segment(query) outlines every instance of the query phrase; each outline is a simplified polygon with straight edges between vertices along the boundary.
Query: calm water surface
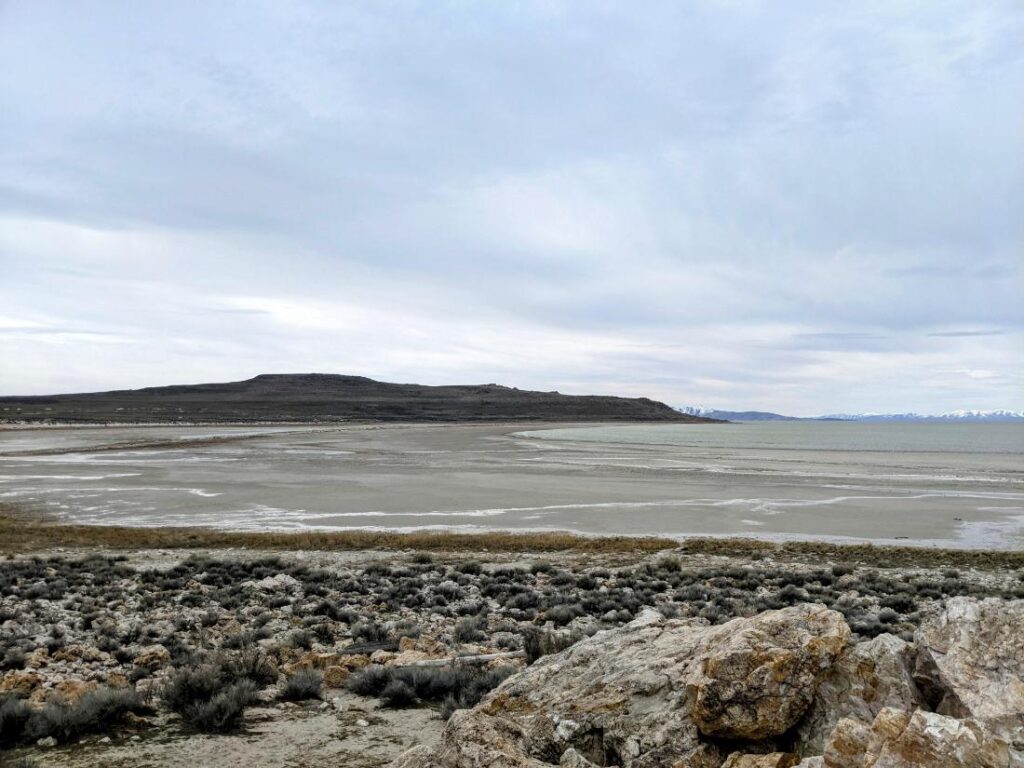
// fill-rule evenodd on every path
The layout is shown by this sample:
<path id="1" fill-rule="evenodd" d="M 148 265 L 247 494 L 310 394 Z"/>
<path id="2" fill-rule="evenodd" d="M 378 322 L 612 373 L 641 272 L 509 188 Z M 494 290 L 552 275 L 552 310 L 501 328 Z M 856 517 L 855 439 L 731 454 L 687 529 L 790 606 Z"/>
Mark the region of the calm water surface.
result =
<path id="1" fill-rule="evenodd" d="M 725 425 L 702 424 L 686 425 L 634 425 L 555 429 L 522 432 L 526 436 L 548 439 L 637 444 L 656 444 L 711 449 L 825 450 L 851 452 L 997 454 L 1024 455 L 1024 423 L 880 423 L 825 421 L 764 421 L 760 422 L 741 422 Z"/>

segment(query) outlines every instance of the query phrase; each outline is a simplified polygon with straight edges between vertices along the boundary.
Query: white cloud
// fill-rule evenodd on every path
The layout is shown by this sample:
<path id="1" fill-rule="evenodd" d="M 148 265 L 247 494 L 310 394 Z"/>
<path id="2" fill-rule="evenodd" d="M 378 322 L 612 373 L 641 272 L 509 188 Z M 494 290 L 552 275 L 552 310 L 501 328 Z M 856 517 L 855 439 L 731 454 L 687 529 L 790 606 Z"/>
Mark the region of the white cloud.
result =
<path id="1" fill-rule="evenodd" d="M 0 29 L 0 251 L 0 392 L 25 393 L 238 378 L 266 371 L 334 370 L 408 381 L 492 381 L 562 391 L 646 394 L 672 402 L 796 412 L 1024 407 L 1024 283 L 1023 144 L 1016 98 L 1024 85 L 1024 10 L 1010 0 L 982 5 L 953 1 L 919 7 L 830 3 L 805 7 L 763 3 L 521 4 L 407 10 L 319 5 L 181 6 L 6 4 Z"/>

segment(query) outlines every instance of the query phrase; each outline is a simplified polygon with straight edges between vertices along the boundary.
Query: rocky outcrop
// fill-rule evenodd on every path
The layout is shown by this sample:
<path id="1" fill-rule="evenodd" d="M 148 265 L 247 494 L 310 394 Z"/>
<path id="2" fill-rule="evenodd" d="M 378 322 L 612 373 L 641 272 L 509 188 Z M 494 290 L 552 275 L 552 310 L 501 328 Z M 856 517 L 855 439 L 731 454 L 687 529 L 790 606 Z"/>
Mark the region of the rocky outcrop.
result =
<path id="1" fill-rule="evenodd" d="M 1021 764 L 1011 760 L 1011 754 L 1006 742 L 985 732 L 977 723 L 919 710 L 914 713 L 887 708 L 880 711 L 871 725 L 851 719 L 844 719 L 838 723 L 826 744 L 823 763 L 824 768 L 1008 768 Z"/>
<path id="2" fill-rule="evenodd" d="M 557 764 L 571 748 L 570 759 L 581 757 L 597 765 L 642 768 L 676 764 L 704 768 L 718 768 L 727 755 L 719 745 L 721 739 L 762 741 L 788 732 L 808 709 L 819 680 L 827 674 L 847 644 L 850 632 L 840 614 L 815 605 L 802 605 L 713 626 L 699 620 L 668 620 L 651 610 L 624 627 L 600 633 L 557 655 L 546 657 L 501 686 L 472 711 L 456 714 L 446 728 L 440 746 L 434 751 L 407 754 L 394 765 L 404 768 L 490 766 L 523 768 Z"/>
<path id="3" fill-rule="evenodd" d="M 918 651 L 915 673 L 936 712 L 956 718 L 969 718 L 993 734 L 1024 748 L 1024 601 L 1006 601 L 992 598 L 980 601 L 962 597 L 949 600 L 941 611 L 923 623 L 915 635 Z"/>
<path id="4" fill-rule="evenodd" d="M 800 752 L 805 755 L 821 755 L 827 738 L 838 722 L 844 718 L 870 723 L 883 708 L 888 707 L 912 711 L 923 705 L 924 701 L 913 678 L 915 646 L 889 634 L 884 634 L 867 641 L 852 645 L 841 655 L 836 664 L 820 684 L 812 706 L 799 728 Z"/>
<path id="5" fill-rule="evenodd" d="M 753 741 L 783 734 L 796 724 L 810 704 L 819 683 L 848 643 L 850 630 L 837 612 L 807 606 L 762 614 L 752 619 L 740 619 L 702 632 L 693 650 L 700 661 L 696 674 L 691 673 L 687 688 L 695 694 L 692 717 L 702 735 Z"/>
<path id="6" fill-rule="evenodd" d="M 1021 647 L 1013 642 L 1024 623 L 1024 602 L 955 599 L 922 626 L 915 645 L 887 634 L 850 646 L 850 631 L 839 614 L 817 605 L 801 605 L 713 626 L 698 620 L 668 620 L 651 610 L 624 627 L 602 632 L 511 677 L 473 709 L 454 714 L 436 747 L 411 750 L 392 764 L 393 768 L 540 768 L 544 766 L 656 768 L 1024 768 L 1018 745 L 1024 737 Z"/>

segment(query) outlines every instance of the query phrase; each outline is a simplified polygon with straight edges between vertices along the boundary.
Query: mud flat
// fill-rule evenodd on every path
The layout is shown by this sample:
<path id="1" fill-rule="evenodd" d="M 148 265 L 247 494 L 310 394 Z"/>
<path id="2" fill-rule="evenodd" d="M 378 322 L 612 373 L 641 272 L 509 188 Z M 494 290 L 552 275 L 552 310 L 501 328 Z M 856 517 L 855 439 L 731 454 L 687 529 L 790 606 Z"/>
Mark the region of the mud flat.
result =
<path id="1" fill-rule="evenodd" d="M 1019 425 L 868 425 L 795 422 L 782 424 L 548 425 L 531 426 L 524 434 L 522 424 L 168 427 L 0 429 L 0 498 L 69 523 L 147 527 L 194 526 L 237 531 L 342 531 L 363 529 L 397 531 L 567 531 L 590 535 L 648 535 L 678 539 L 693 536 L 745 536 L 776 540 L 823 540 L 987 549 L 1024 547 L 1024 432 Z"/>

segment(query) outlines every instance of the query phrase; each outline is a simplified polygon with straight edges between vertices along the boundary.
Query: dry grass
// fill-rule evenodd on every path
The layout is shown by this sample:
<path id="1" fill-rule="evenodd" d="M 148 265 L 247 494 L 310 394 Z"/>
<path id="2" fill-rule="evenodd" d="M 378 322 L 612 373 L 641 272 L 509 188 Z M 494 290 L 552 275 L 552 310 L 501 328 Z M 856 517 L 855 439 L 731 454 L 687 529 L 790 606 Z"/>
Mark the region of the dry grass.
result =
<path id="1" fill-rule="evenodd" d="M 266 532 L 262 533 L 226 532 L 203 528 L 170 527 L 146 528 L 107 526 L 57 525 L 0 502 L 0 552 L 26 552 L 54 547 L 124 549 L 200 549 L 241 548 L 257 550 L 304 550 L 337 551 L 389 549 L 466 552 L 554 552 L 568 550 L 599 553 L 649 553 L 674 548 L 678 543 L 668 539 L 616 536 L 595 538 L 578 536 L 568 533 L 501 533 L 462 534 L 439 532 L 427 532 L 406 534 L 370 531 L 288 533 Z"/>
<path id="2" fill-rule="evenodd" d="M 1000 550 L 966 550 L 925 547 L 860 544 L 839 544 L 817 541 L 775 543 L 749 539 L 734 539 L 698 538 L 680 542 L 679 552 L 742 558 L 747 559 L 769 557 L 778 560 L 830 563 L 847 563 L 885 568 L 916 567 L 969 567 L 987 569 L 1024 568 L 1024 551 Z"/>
<path id="3" fill-rule="evenodd" d="M 957 550 L 907 546 L 841 545 L 825 542 L 796 542 L 776 543 L 749 539 L 697 538 L 680 542 L 666 538 L 617 536 L 587 537 L 566 533 L 510 533 L 502 532 L 466 534 L 440 532 L 402 533 L 358 531 L 290 533 L 267 532 L 259 533 L 218 531 L 213 529 L 178 527 L 146 528 L 107 526 L 62 525 L 45 521 L 38 515 L 0 501 L 0 552 L 11 553 L 40 551 L 56 547 L 117 550 L 238 548 L 265 551 L 300 551 L 416 550 L 442 552 L 522 552 L 545 553 L 565 551 L 601 554 L 620 553 L 642 555 L 673 549 L 682 554 L 723 556 L 749 560 L 769 557 L 775 560 L 857 564 L 881 567 L 934 567 L 953 566 L 991 569 L 1024 568 L 1024 551 Z"/>

